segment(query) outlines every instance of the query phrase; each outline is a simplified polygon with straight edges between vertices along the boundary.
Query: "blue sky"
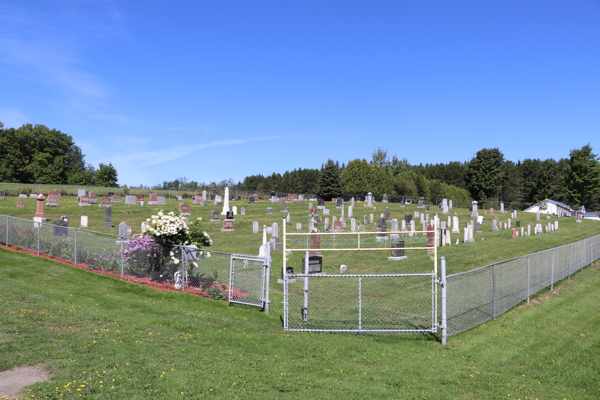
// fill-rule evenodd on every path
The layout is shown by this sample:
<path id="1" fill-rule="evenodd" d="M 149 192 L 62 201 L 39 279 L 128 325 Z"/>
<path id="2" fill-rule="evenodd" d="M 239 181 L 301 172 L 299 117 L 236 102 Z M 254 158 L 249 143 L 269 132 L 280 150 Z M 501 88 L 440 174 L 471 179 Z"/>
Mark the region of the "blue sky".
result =
<path id="1" fill-rule="evenodd" d="M 507 160 L 568 157 L 569 151 L 589 143 L 600 153 L 600 1 L 181 1 L 27 1 L 0 0 L 0 120 L 9 128 L 37 122 L 71 135 L 92 164 L 113 162 L 121 184 L 150 185 L 181 177 L 206 183 L 231 178 L 236 182 L 251 174 L 267 174 L 300 168 L 318 168 L 329 158 L 343 162 L 357 158 L 368 158 L 378 146 L 414 164 L 470 160 L 481 148 L 499 147 Z"/>

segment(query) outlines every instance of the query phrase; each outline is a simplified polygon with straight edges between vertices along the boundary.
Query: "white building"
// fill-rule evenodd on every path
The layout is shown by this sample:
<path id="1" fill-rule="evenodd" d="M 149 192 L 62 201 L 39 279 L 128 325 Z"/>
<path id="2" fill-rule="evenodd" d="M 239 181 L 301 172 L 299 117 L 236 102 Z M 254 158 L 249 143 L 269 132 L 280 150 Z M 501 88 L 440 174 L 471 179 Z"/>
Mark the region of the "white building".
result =
<path id="1" fill-rule="evenodd" d="M 549 199 L 546 199 L 524 210 L 524 212 L 537 213 L 538 211 L 542 214 L 547 214 L 565 216 L 570 216 L 575 217 L 575 210 L 570 206 L 560 202 Z"/>

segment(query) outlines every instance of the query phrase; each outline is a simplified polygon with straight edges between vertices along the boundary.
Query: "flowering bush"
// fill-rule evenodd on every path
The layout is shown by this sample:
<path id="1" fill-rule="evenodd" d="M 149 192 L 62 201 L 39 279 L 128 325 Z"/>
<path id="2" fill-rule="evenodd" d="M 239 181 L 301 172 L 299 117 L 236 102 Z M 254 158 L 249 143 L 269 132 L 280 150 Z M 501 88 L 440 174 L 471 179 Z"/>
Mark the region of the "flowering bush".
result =
<path id="1" fill-rule="evenodd" d="M 144 236 L 143 238 L 127 240 L 127 248 L 123 250 L 123 257 L 128 269 L 128 274 L 141 277 L 147 276 L 152 271 L 157 271 L 160 269 L 162 256 L 162 249 L 157 243 L 150 241 L 148 237 Z"/>
<path id="2" fill-rule="evenodd" d="M 208 247 L 212 245 L 213 241 L 207 233 L 201 229 L 201 224 L 202 218 L 199 217 L 194 221 L 190 223 L 188 227 L 189 237 L 190 242 L 195 245 L 199 247 Z"/>
<path id="3" fill-rule="evenodd" d="M 157 215 L 153 215 L 147 219 L 148 225 L 146 232 L 150 238 L 152 238 L 161 248 L 166 259 L 169 255 L 175 264 L 179 264 L 179 259 L 175 257 L 172 248 L 176 245 L 188 245 L 188 229 L 185 227 L 183 217 L 175 216 L 174 212 L 169 212 L 168 214 L 164 214 L 163 210 L 160 210 Z"/>

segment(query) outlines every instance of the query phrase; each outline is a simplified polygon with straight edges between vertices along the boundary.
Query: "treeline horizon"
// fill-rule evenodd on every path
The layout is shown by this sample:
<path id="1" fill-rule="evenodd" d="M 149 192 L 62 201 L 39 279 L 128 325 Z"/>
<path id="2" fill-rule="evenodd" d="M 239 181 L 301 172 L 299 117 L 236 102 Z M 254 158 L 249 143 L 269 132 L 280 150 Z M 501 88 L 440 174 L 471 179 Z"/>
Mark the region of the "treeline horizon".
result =
<path id="1" fill-rule="evenodd" d="M 341 163 L 330 159 L 318 169 L 296 169 L 264 176 L 260 174 L 248 176 L 236 184 L 231 178 L 206 184 L 181 178 L 151 186 L 136 186 L 141 189 L 221 189 L 225 187 L 252 192 L 305 193 L 329 198 L 347 194 L 395 195 L 490 201 L 537 203 L 547 198 L 566 203 L 574 207 L 584 206 L 589 209 L 600 209 L 600 161 L 588 143 L 579 149 L 570 150 L 568 157 L 559 159 L 526 159 L 515 162 L 505 159 L 499 148 L 481 148 L 470 161 L 411 165 L 406 158 L 400 159 L 395 155 L 389 157 L 388 150 L 380 147 L 373 151 L 370 159 L 356 159 Z M 40 124 L 25 124 L 21 127 L 4 129 L 0 121 L 0 181 L 10 183 L 37 184 L 59 184 L 118 187 L 118 173 L 111 163 L 100 163 L 98 168 L 85 162 L 83 153 L 71 136 Z"/>
<path id="2" fill-rule="evenodd" d="M 4 129 L 3 123 L 0 121 L 0 182 L 31 184 L 53 184 L 92 185 L 118 187 L 117 172 L 111 163 L 106 164 L 100 163 L 98 168 L 89 163 L 85 164 L 84 155 L 80 147 L 76 145 L 71 136 L 58 130 L 52 129 L 40 124 L 25 124 L 19 128 L 12 128 Z"/>

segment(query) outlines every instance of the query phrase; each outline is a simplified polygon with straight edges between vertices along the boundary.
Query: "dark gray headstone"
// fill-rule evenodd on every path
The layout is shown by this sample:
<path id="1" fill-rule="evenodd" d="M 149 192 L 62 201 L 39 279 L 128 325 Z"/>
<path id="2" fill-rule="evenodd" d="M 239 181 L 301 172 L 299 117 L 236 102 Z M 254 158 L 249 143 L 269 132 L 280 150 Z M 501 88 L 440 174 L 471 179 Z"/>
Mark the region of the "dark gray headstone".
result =
<path id="1" fill-rule="evenodd" d="M 308 263 L 309 263 L 308 268 L 308 272 L 309 274 L 314 273 L 320 273 L 322 272 L 323 260 L 323 256 L 315 255 L 311 256 L 309 256 Z M 303 274 L 305 271 L 305 259 L 303 256 L 302 261 L 301 270 Z"/>
<path id="2" fill-rule="evenodd" d="M 519 228 L 521 227 L 521 225 L 520 221 L 516 221 L 516 227 Z"/>
<path id="3" fill-rule="evenodd" d="M 104 227 L 112 227 L 112 206 L 107 206 L 105 207 L 104 208 Z"/>
<path id="4" fill-rule="evenodd" d="M 226 214 L 226 219 L 230 220 L 235 218 L 234 217 L 233 211 L 227 211 Z"/>
<path id="5" fill-rule="evenodd" d="M 404 250 L 397 250 L 399 249 L 403 249 L 405 246 L 404 241 L 398 241 L 392 243 L 392 257 L 403 257 L 404 255 Z"/>
<path id="6" fill-rule="evenodd" d="M 408 226 L 412 220 L 412 213 L 405 213 L 404 216 L 405 221 Z"/>

